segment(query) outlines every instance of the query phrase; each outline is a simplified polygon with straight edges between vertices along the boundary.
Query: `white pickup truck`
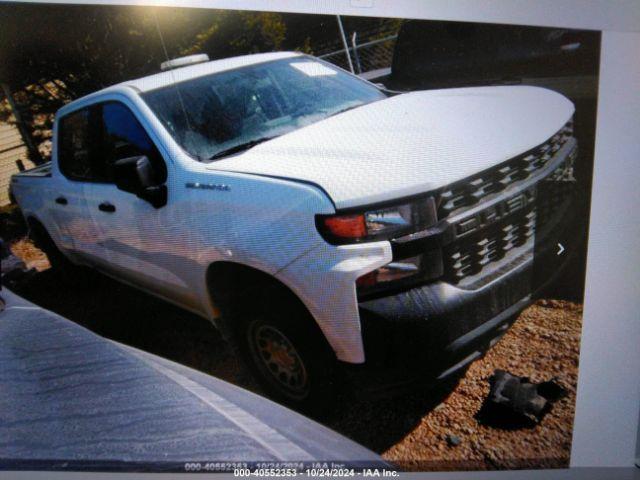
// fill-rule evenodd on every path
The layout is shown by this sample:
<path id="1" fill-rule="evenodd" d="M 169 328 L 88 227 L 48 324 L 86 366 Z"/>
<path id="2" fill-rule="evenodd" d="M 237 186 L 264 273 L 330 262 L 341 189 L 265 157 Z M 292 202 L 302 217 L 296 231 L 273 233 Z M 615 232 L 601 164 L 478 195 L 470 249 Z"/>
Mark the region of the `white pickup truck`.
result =
<path id="1" fill-rule="evenodd" d="M 572 168 L 577 152 L 572 130 L 573 104 L 559 93 L 535 87 L 507 86 L 435 90 L 400 94 L 389 92 L 329 64 L 303 54 L 281 52 L 195 63 L 197 59 L 180 59 L 161 73 L 109 87 L 64 106 L 56 115 L 52 163 L 14 176 L 10 187 L 36 239 L 57 267 L 88 266 L 210 319 L 241 353 L 270 395 L 303 408 L 326 400 L 339 379 L 369 378 L 368 385 L 387 386 L 420 378 L 439 379 L 463 368 L 495 342 L 551 275 L 542 258 L 556 258 L 556 243 L 566 229 L 573 189 Z"/>

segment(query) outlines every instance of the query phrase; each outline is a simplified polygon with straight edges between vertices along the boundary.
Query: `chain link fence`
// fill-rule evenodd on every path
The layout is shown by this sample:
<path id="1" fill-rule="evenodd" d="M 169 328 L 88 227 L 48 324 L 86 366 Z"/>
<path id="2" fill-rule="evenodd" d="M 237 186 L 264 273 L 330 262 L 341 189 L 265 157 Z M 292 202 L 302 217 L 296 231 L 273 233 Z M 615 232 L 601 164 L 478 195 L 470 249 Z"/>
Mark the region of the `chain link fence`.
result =
<path id="1" fill-rule="evenodd" d="M 352 32 L 347 39 L 349 47 L 346 51 L 339 40 L 331 46 L 319 49 L 319 52 L 331 50 L 316 56 L 347 70 L 351 70 L 347 55 L 347 51 L 350 58 L 354 73 L 368 79 L 372 79 L 386 75 L 390 72 L 394 49 L 397 38 L 397 30 L 391 30 L 379 31 Z"/>

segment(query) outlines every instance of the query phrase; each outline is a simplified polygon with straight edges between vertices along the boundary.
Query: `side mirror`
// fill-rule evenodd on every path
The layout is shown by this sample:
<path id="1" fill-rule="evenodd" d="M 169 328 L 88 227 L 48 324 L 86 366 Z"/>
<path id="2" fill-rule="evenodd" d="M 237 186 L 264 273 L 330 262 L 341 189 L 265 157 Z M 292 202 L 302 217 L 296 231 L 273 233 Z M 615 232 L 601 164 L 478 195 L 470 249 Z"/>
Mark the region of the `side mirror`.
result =
<path id="1" fill-rule="evenodd" d="M 123 191 L 131 193 L 148 202 L 156 208 L 164 206 L 167 202 L 167 189 L 165 185 L 157 185 L 154 179 L 154 170 L 152 165 L 147 156 L 135 156 L 117 160 L 114 165 L 114 175 L 116 187 Z"/>

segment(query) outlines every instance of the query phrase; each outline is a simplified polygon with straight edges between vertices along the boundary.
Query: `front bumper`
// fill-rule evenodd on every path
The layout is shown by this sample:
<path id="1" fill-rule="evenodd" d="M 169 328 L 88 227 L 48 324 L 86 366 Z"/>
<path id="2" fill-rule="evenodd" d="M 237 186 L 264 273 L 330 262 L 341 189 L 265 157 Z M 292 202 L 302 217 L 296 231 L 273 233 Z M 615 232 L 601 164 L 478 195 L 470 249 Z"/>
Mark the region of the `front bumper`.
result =
<path id="1" fill-rule="evenodd" d="M 470 362 L 488 348 L 493 340 L 501 336 L 520 311 L 531 302 L 531 265 L 527 262 L 498 281 L 492 283 L 477 291 L 467 291 L 443 282 L 438 282 L 413 289 L 390 296 L 360 303 L 361 325 L 366 362 L 363 371 L 375 372 L 376 384 L 381 385 L 410 381 L 417 376 L 437 378 L 449 369 L 468 357 Z"/>
<path id="2" fill-rule="evenodd" d="M 348 374 L 356 379 L 359 384 L 364 382 L 369 389 L 376 390 L 419 381 L 425 382 L 442 380 L 456 373 L 481 356 L 503 336 L 522 310 L 526 308 L 546 286 L 554 280 L 568 262 L 568 255 L 561 264 L 553 263 L 553 272 L 549 272 L 545 282 L 536 285 L 540 267 L 532 256 L 506 275 L 474 291 L 464 290 L 443 282 L 437 282 L 393 295 L 360 303 L 359 307 L 366 362 L 361 365 L 349 365 Z"/>

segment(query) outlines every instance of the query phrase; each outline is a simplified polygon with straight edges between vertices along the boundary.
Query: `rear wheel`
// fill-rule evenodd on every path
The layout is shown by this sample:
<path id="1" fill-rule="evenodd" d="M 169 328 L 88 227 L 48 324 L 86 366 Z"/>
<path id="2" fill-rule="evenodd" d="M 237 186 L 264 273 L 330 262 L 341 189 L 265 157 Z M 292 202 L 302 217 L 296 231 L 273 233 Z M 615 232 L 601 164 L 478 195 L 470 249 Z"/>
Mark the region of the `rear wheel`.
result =
<path id="1" fill-rule="evenodd" d="M 52 268 L 60 269 L 65 265 L 67 260 L 57 247 L 45 228 L 38 221 L 29 221 L 29 236 L 37 248 L 46 254 L 47 257 Z"/>
<path id="2" fill-rule="evenodd" d="M 46 255 L 52 268 L 59 272 L 67 279 L 75 281 L 82 281 L 86 272 L 83 268 L 75 265 L 61 252 L 43 225 L 36 221 L 31 221 L 29 224 L 29 236 L 33 241 L 36 247 L 43 251 Z"/>

